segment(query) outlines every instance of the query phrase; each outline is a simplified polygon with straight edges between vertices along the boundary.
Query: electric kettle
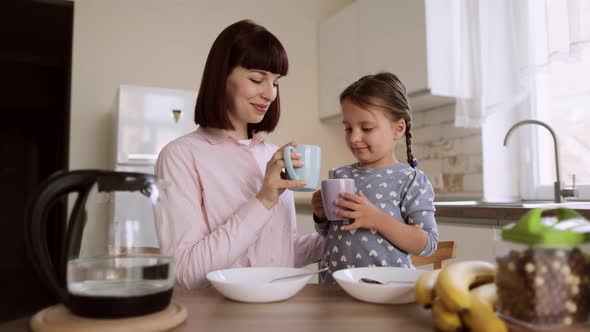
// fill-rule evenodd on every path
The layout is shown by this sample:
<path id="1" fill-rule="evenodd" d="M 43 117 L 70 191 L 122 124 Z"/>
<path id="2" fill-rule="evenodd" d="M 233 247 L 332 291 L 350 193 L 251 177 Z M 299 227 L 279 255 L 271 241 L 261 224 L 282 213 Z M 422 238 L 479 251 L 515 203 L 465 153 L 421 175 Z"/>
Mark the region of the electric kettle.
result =
<path id="1" fill-rule="evenodd" d="M 31 198 L 25 219 L 25 241 L 29 257 L 41 279 L 60 301 L 76 315 L 99 318 L 114 318 L 144 315 L 165 309 L 170 303 L 175 277 L 175 263 L 172 257 L 160 255 L 155 220 L 159 205 L 165 200 L 165 182 L 149 174 L 95 170 L 79 170 L 67 172 L 58 172 L 42 182 Z M 64 239 L 59 253 L 50 253 L 47 244 L 46 226 L 52 204 L 71 193 L 77 194 L 67 224 L 63 225 Z M 56 264 L 51 258 L 58 257 Z"/>

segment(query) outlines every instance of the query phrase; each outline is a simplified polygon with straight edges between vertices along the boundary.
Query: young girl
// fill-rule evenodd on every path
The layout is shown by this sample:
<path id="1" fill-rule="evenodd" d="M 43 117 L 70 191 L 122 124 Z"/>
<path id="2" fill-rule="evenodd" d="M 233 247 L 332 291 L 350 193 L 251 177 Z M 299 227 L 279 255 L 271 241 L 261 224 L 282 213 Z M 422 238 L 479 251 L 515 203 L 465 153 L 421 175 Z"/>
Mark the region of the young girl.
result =
<path id="1" fill-rule="evenodd" d="M 436 250 L 438 236 L 434 213 L 434 193 L 430 182 L 423 172 L 416 169 L 417 163 L 411 152 L 411 116 L 405 87 L 395 75 L 385 72 L 374 75 L 364 76 L 344 90 L 340 95 L 346 144 L 359 162 L 331 170 L 329 178 L 351 178 L 355 180 L 357 195 L 345 193 L 335 203 L 338 207 L 337 214 L 352 221 L 326 221 L 320 190 L 314 193 L 312 200 L 317 232 L 327 238 L 322 264 L 330 270 L 323 275 L 325 283 L 334 283 L 330 272 L 351 267 L 384 266 L 413 267 L 409 255 L 430 255 Z M 395 144 L 404 136 L 406 141 L 408 164 L 399 162 L 394 153 Z"/>

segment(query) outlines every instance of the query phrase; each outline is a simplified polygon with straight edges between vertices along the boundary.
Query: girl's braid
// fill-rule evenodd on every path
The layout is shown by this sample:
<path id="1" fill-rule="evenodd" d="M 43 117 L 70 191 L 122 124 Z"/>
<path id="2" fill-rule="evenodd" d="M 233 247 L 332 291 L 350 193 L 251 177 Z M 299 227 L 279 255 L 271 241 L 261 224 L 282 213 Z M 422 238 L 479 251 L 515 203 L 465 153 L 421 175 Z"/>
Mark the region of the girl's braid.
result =
<path id="1" fill-rule="evenodd" d="M 409 118 L 406 122 L 406 133 L 405 131 L 406 141 L 407 159 L 408 163 L 411 167 L 416 168 L 417 164 L 417 160 L 413 157 L 411 145 L 411 140 L 412 136 L 411 131 L 411 121 Z"/>

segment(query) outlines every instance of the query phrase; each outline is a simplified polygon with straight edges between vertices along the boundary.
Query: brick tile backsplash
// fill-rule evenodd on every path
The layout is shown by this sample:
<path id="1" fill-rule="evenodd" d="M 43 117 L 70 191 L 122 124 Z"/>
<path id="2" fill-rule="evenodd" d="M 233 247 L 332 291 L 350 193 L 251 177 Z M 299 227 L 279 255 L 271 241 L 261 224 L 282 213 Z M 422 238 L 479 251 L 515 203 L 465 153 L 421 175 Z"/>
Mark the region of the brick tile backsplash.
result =
<path id="1" fill-rule="evenodd" d="M 438 126 L 429 126 L 425 127 L 412 128 L 412 144 L 417 143 L 429 143 L 435 141 L 439 141 L 442 137 L 442 127 Z"/>
<path id="2" fill-rule="evenodd" d="M 467 174 L 463 176 L 463 191 L 466 192 L 471 192 L 475 193 L 477 192 L 481 192 L 482 190 L 483 177 L 481 173 L 479 174 L 473 173 L 471 174 Z"/>
<path id="3" fill-rule="evenodd" d="M 477 128 L 461 128 L 455 127 L 454 123 L 450 123 L 442 124 L 441 127 L 441 137 L 449 139 L 472 136 L 481 136 L 481 129 Z"/>
<path id="4" fill-rule="evenodd" d="M 442 169 L 443 173 L 450 174 L 482 174 L 482 158 L 481 154 L 463 154 L 456 156 L 452 156 L 442 159 Z"/>
<path id="5" fill-rule="evenodd" d="M 476 128 L 459 128 L 454 126 L 454 105 L 448 105 L 443 107 L 414 113 L 412 117 L 412 150 L 414 157 L 419 160 L 419 168 L 425 172 L 433 184 L 437 199 L 442 199 L 446 197 L 454 199 L 458 197 L 477 199 L 483 197 L 482 154 L 481 130 Z M 406 162 L 406 153 L 405 140 L 401 139 L 396 147 L 396 156 L 403 161 Z"/>
<path id="6" fill-rule="evenodd" d="M 442 107 L 435 109 L 424 111 L 424 126 L 432 125 L 436 125 L 437 126 L 446 123 L 452 123 L 455 118 L 455 109 L 454 105 L 447 105 Z"/>
<path id="7" fill-rule="evenodd" d="M 443 174 L 443 187 L 446 192 L 455 193 L 464 191 L 464 186 L 463 182 L 464 176 L 459 174 Z"/>
<path id="8" fill-rule="evenodd" d="M 427 175 L 439 173 L 442 168 L 443 170 L 443 160 L 441 159 L 428 159 L 420 158 L 419 161 L 419 169 L 420 169 L 426 173 Z"/>

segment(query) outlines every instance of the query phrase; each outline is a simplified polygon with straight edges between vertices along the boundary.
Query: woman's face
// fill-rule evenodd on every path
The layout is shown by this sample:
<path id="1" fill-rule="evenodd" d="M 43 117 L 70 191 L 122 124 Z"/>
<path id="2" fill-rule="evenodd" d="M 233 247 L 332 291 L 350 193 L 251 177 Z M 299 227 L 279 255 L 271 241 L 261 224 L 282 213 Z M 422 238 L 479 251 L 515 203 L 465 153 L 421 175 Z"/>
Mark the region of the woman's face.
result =
<path id="1" fill-rule="evenodd" d="M 269 108 L 270 104 L 276 99 L 278 88 L 278 80 L 281 75 L 262 70 L 254 69 L 247 69 L 238 65 L 232 71 L 228 77 L 226 83 L 226 93 L 228 106 L 229 118 L 236 130 L 244 130 L 249 123 L 257 123 L 261 122 Z"/>

